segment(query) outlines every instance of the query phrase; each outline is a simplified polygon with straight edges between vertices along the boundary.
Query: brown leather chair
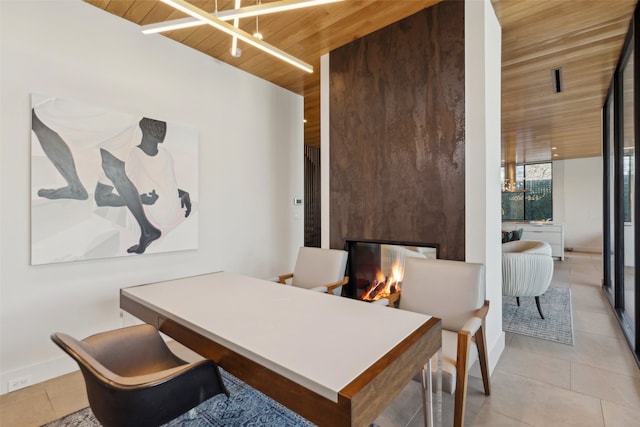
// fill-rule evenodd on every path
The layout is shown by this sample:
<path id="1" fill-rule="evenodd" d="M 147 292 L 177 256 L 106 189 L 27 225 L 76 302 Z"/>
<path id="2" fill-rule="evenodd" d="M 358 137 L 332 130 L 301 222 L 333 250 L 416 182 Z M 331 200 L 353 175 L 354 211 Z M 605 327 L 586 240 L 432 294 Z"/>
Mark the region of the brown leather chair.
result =
<path id="1" fill-rule="evenodd" d="M 171 352 L 155 327 L 145 324 L 96 334 L 79 341 L 63 333 L 54 333 L 50 338 L 77 362 L 84 377 L 90 406 L 97 420 L 106 427 L 118 426 L 153 427 L 161 425 L 187 412 L 201 403 L 220 393 L 228 394 L 217 365 L 213 361 L 205 360 L 189 363 L 179 358 Z"/>

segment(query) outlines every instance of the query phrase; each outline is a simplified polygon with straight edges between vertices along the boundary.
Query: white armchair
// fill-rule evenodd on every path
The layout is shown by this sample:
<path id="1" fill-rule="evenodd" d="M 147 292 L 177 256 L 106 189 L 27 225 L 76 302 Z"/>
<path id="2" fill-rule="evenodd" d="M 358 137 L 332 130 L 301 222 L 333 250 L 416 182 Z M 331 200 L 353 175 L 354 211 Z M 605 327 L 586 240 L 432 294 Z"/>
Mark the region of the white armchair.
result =
<path id="1" fill-rule="evenodd" d="M 349 281 L 345 274 L 348 253 L 344 250 L 330 249 L 324 249 L 312 247 L 300 247 L 293 273 L 284 274 L 277 277 L 280 284 L 290 284 L 294 286 L 325 293 L 332 293 L 335 295 L 341 295 L 342 287 Z"/>
<path id="2" fill-rule="evenodd" d="M 535 297 L 537 308 L 542 319 L 544 319 L 539 297 L 547 290 L 551 282 L 554 266 L 551 247 L 547 242 L 527 240 L 520 240 L 502 244 L 502 295 L 516 297 L 517 305 L 520 305 L 519 297 Z"/>
<path id="3" fill-rule="evenodd" d="M 444 392 L 455 394 L 454 413 L 454 427 L 460 427 L 464 424 L 465 405 L 468 377 L 468 371 L 475 362 L 479 360 L 485 394 L 490 395 L 490 383 L 484 326 L 485 318 L 489 308 L 489 302 L 485 300 L 485 282 L 484 265 L 457 261 L 434 259 L 407 258 L 405 267 L 399 308 L 434 316 L 442 319 L 442 387 Z M 432 363 L 432 369 L 436 369 L 435 364 Z"/>

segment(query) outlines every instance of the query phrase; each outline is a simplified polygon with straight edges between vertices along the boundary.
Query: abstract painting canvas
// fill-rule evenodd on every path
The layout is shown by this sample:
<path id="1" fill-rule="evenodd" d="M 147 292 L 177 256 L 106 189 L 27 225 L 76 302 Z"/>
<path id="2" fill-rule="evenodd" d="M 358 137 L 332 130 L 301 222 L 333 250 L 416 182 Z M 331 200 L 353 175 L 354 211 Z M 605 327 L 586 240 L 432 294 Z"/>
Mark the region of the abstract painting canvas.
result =
<path id="1" fill-rule="evenodd" d="M 31 171 L 31 265 L 198 249 L 198 130 L 171 122 L 143 116 L 114 111 L 102 107 L 55 97 L 32 94 Z"/>

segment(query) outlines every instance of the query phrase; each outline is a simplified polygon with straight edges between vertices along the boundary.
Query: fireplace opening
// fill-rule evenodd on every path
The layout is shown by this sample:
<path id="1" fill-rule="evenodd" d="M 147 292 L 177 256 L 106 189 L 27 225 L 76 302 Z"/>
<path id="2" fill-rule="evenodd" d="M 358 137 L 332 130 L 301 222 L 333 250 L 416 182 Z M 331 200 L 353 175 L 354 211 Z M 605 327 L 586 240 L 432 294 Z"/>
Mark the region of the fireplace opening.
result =
<path id="1" fill-rule="evenodd" d="M 428 243 L 370 240 L 356 240 L 346 239 L 345 248 L 349 254 L 347 269 L 349 281 L 342 295 L 347 297 L 369 301 L 373 301 L 383 298 L 388 298 L 395 306 L 401 294 L 402 282 L 405 262 L 408 257 L 427 258 L 438 258 L 438 244 Z"/>

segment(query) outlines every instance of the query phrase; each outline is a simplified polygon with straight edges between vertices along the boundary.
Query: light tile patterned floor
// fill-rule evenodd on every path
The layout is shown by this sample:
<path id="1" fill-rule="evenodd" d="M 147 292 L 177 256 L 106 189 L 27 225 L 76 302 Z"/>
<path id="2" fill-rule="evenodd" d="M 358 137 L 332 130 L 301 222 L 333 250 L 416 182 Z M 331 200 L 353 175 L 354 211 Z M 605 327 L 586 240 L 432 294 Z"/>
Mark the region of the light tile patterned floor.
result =
<path id="1" fill-rule="evenodd" d="M 471 378 L 468 393 L 468 403 L 465 425 L 474 427 L 529 426 L 577 426 L 626 427 L 640 425 L 640 370 L 635 362 L 600 286 L 602 264 L 600 255 L 567 252 L 564 262 L 556 261 L 553 286 L 571 287 L 575 342 L 574 347 L 507 333 L 505 350 L 492 376 L 492 396 L 485 396 L 480 379 Z M 38 426 L 88 405 L 80 373 L 75 373 L 0 396 L 0 427 L 27 427 Z M 419 383 L 412 382 L 375 422 L 382 427 L 412 427 L 422 425 L 421 400 Z M 453 399 L 445 394 L 443 403 L 444 427 L 452 423 Z"/>
<path id="2" fill-rule="evenodd" d="M 484 396 L 481 379 L 471 378 L 468 391 L 468 403 L 465 425 L 474 427 L 487 426 L 495 427 L 506 426 L 592 426 L 621 427 L 640 426 L 640 372 L 600 285 L 602 274 L 602 262 L 599 254 L 590 254 L 567 252 L 564 262 L 556 261 L 552 286 L 571 287 L 575 346 L 570 346 L 513 334 L 507 334 L 505 350 L 492 375 L 492 396 Z M 412 384 L 401 398 L 407 413 L 418 411 L 408 424 L 392 410 L 399 402 L 394 402 L 375 423 L 385 427 L 422 426 L 419 388 Z M 445 394 L 443 403 L 444 426 L 452 426 L 453 398 Z"/>

